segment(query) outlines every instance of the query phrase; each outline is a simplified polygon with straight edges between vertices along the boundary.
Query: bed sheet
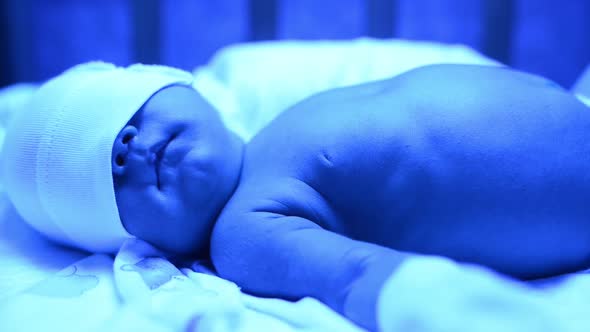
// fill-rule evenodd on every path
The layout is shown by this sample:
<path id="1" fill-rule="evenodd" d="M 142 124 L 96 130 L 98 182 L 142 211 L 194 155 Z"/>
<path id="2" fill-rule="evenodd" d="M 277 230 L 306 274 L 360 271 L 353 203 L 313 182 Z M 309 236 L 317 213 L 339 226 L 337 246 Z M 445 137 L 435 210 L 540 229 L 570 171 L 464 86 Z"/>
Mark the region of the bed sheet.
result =
<path id="1" fill-rule="evenodd" d="M 227 331 L 271 330 L 276 331 L 360 331 L 355 326 L 319 302 L 308 298 L 295 302 L 258 298 L 242 293 L 236 285 L 213 275 L 203 262 L 171 262 L 156 249 L 139 240 L 129 240 L 116 256 L 90 254 L 59 246 L 45 239 L 22 221 L 2 191 L 0 182 L 0 331 L 63 330 L 120 330 L 173 331 L 184 330 Z M 195 70 L 195 86 L 221 113 L 226 124 L 247 140 L 283 109 L 303 98 L 322 90 L 391 76 L 421 65 L 432 63 L 455 63 L 498 64 L 464 47 L 400 41 L 381 41 L 362 39 L 351 42 L 297 42 L 233 46 L 220 52 L 209 65 Z M 508 331 L 537 330 L 586 331 L 590 276 L 583 273 L 528 285 L 518 283 L 484 269 L 457 264 L 441 258 L 429 257 L 409 260 L 388 282 L 381 295 L 379 307 L 380 328 L 389 331 L 486 331 L 493 327 Z M 0 119 L 3 125 L 34 88 L 29 85 L 19 98 L 12 89 L 10 107 L 0 99 Z"/>
<path id="2" fill-rule="evenodd" d="M 34 230 L 23 227 L 23 222 L 8 210 L 9 215 L 3 215 L 2 230 L 13 231 L 19 229 L 17 233 L 3 233 L 2 240 L 5 249 L 0 254 L 2 282 L 0 287 L 3 291 L 0 301 L 0 331 L 30 331 L 54 329 L 66 331 L 259 331 L 262 327 L 274 331 L 361 331 L 357 327 L 316 300 L 306 299 L 296 302 L 290 302 L 277 299 L 263 299 L 243 294 L 235 284 L 215 276 L 203 262 L 172 262 L 161 252 L 141 240 L 131 239 L 126 242 L 116 256 L 83 253 L 56 246 L 49 242 L 37 242 L 39 236 Z M 6 238 L 19 237 L 16 241 Z"/>

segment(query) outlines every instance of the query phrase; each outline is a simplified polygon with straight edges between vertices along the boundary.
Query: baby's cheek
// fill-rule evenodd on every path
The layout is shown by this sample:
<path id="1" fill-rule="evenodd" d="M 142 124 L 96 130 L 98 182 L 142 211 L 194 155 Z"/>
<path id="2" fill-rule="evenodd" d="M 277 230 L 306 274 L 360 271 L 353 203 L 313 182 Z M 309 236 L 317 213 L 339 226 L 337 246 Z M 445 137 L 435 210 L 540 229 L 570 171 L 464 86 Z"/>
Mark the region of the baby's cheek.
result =
<path id="1" fill-rule="evenodd" d="M 201 214 L 212 214 L 214 210 L 218 209 L 218 205 L 217 201 L 222 198 L 220 192 L 224 187 L 223 185 L 226 177 L 231 176 L 224 173 L 223 162 L 216 160 L 215 154 L 208 151 L 204 148 L 195 148 L 186 154 L 181 164 L 177 167 L 175 176 L 177 181 L 176 194 L 192 209 L 198 209 Z"/>

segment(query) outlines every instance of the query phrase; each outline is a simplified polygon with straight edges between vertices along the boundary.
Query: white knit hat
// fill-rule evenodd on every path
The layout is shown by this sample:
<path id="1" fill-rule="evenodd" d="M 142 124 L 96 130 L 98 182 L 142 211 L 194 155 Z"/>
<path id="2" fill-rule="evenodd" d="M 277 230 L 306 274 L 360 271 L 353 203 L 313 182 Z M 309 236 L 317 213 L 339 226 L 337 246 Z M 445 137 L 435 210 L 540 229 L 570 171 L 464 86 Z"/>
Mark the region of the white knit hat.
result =
<path id="1" fill-rule="evenodd" d="M 123 241 L 130 236 L 123 226 L 118 213 L 112 176 L 111 159 L 113 144 L 119 132 L 148 99 L 160 89 L 174 84 L 191 85 L 192 74 L 164 66 L 135 65 L 124 68 L 101 62 L 92 62 L 76 66 L 44 84 L 32 97 L 30 102 L 10 123 L 4 145 L 2 172 L 7 193 L 21 216 L 33 227 L 58 242 L 94 252 L 113 252 L 118 250 Z"/>

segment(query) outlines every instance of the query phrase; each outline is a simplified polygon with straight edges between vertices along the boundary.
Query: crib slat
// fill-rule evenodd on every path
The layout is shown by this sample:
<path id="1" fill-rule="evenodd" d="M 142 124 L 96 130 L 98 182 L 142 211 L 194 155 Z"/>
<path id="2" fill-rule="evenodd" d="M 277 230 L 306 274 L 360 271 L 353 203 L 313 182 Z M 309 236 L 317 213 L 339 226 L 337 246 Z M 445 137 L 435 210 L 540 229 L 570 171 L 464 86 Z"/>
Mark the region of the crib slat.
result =
<path id="1" fill-rule="evenodd" d="M 134 62 L 150 64 L 156 64 L 160 62 L 160 24 L 161 8 L 159 0 L 131 0 L 132 10 L 133 40 Z"/>
<path id="2" fill-rule="evenodd" d="M 6 49 L 4 52 L 0 52 L 0 88 L 11 83 L 13 80 L 13 74 L 11 68 L 13 67 L 12 63 L 11 54 Z M 9 30 L 10 28 L 8 16 L 8 11 L 6 10 L 5 3 L 0 1 L 0 45 L 10 45 Z"/>
<path id="3" fill-rule="evenodd" d="M 481 20 L 481 0 L 397 0 L 398 4 L 398 19 L 396 25 L 397 36 L 403 38 L 422 40 L 431 40 L 450 43 L 463 43 L 478 49 L 481 45 L 481 33 L 482 29 Z"/>
<path id="4" fill-rule="evenodd" d="M 345 39 L 358 37 L 366 33 L 366 7 L 365 0 L 284 0 L 280 1 L 277 37 L 280 39 Z"/>
<path id="5" fill-rule="evenodd" d="M 397 11 L 397 0 L 366 0 L 366 28 L 368 36 L 379 38 L 392 38 L 395 34 L 394 30 Z"/>
<path id="6" fill-rule="evenodd" d="M 278 6 L 277 0 L 249 0 L 249 7 L 250 33 L 250 40 L 254 41 L 267 40 L 271 40 L 276 38 L 276 37 Z"/>
<path id="7" fill-rule="evenodd" d="M 31 67 L 36 80 L 43 80 L 56 75 L 75 64 L 92 60 L 101 60 L 113 62 L 119 65 L 127 65 L 132 59 L 132 51 L 130 46 L 131 32 L 129 21 L 131 14 L 127 2 L 116 0 L 87 1 L 69 0 L 54 1 L 38 0 L 30 0 L 32 4 L 30 9 L 29 18 L 25 23 L 30 25 L 31 33 L 33 42 L 31 51 L 32 62 L 23 64 Z"/>
<path id="8" fill-rule="evenodd" d="M 192 70 L 195 66 L 205 64 L 218 49 L 226 45 L 247 40 L 249 32 L 248 13 L 250 0 L 224 0 L 206 1 L 184 0 L 162 0 L 162 6 L 162 52 L 162 60 L 164 64 L 188 70 Z"/>
<path id="9" fill-rule="evenodd" d="M 30 23 L 32 19 L 32 0 L 23 0 L 18 2 L 14 1 L 3 1 L 1 4 L 6 16 L 2 18 L 2 24 L 8 26 L 3 31 L 6 43 L 3 43 L 3 58 L 5 57 L 7 61 L 0 64 L 3 68 L 2 73 L 9 73 L 5 79 L 8 83 L 19 81 L 32 81 L 38 79 L 36 73 L 36 63 L 33 56 L 33 49 L 34 41 L 32 27 Z M 8 81 L 9 77 L 12 80 Z"/>
<path id="10" fill-rule="evenodd" d="M 482 51 L 487 55 L 506 64 L 510 64 L 510 58 L 511 52 L 514 12 L 514 1 L 510 0 L 484 0 L 482 7 L 482 22 L 483 26 L 482 37 Z"/>

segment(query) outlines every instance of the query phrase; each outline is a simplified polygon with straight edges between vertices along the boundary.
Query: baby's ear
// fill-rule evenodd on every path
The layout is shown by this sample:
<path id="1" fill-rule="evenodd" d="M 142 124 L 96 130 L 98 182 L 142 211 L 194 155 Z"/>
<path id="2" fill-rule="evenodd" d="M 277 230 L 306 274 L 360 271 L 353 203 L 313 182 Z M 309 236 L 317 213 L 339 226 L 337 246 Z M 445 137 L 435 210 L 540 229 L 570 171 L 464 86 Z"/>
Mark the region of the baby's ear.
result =
<path id="1" fill-rule="evenodd" d="M 132 125 L 126 125 L 119 133 L 113 145 L 112 158 L 112 171 L 114 175 L 123 175 L 126 169 L 127 165 L 127 157 L 129 150 L 129 143 L 137 136 L 138 132 L 137 128 Z"/>

